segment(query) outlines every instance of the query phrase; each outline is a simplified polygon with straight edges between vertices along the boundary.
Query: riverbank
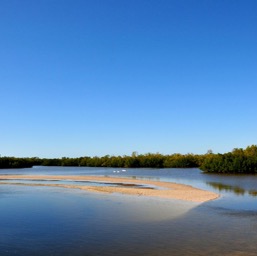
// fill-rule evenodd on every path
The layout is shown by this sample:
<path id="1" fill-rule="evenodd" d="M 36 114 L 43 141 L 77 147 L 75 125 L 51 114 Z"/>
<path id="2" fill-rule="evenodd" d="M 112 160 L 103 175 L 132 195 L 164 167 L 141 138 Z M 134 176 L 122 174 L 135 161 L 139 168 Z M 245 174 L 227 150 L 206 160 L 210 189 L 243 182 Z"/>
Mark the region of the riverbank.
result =
<path id="1" fill-rule="evenodd" d="M 140 196 L 146 196 L 163 198 L 168 199 L 174 199 L 195 202 L 202 203 L 211 200 L 217 199 L 220 195 L 213 192 L 200 189 L 187 185 L 174 183 L 158 181 L 154 181 L 135 179 L 119 177 L 82 176 L 68 176 L 62 175 L 58 176 L 48 175 L 0 175 L 1 184 L 14 184 L 18 185 L 35 186 L 50 186 L 67 188 L 72 189 L 78 189 L 90 191 L 94 192 L 109 193 L 117 193 Z M 108 186 L 99 184 L 98 186 L 92 185 L 84 185 L 54 184 L 50 184 L 22 183 L 23 180 L 38 181 L 47 181 L 51 180 L 52 182 L 57 181 L 82 181 L 103 183 L 118 184 L 118 186 Z M 18 180 L 18 182 L 11 183 L 11 180 Z"/>

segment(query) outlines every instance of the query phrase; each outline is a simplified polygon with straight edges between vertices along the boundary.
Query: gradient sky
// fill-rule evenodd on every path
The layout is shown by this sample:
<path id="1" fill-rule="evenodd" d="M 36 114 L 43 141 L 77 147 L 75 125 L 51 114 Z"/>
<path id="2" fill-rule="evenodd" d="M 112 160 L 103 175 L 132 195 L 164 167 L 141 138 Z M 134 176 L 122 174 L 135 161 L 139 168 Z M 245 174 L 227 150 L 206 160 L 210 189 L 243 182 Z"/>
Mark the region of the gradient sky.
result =
<path id="1" fill-rule="evenodd" d="M 184 153 L 204 154 L 211 148 L 214 153 L 231 151 L 235 147 L 244 147 L 257 143 L 257 0 L 78 0 L 0 0 L 0 124 L 0 155 L 5 156 L 72 157 L 132 154 L 132 150 L 139 153 L 158 152 L 163 154 Z"/>

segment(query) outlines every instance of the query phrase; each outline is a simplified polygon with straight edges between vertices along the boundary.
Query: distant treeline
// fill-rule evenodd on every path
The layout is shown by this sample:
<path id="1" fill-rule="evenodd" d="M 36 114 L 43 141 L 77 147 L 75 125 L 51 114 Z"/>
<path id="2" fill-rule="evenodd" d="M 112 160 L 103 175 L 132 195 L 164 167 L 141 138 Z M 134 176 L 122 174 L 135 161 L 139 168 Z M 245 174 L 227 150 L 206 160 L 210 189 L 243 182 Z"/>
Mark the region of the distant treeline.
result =
<path id="1" fill-rule="evenodd" d="M 7 157 L 0 157 L 0 169 L 18 168 L 29 168 L 36 164 L 38 162 L 34 160 L 38 158 L 25 158 Z"/>
<path id="2" fill-rule="evenodd" d="M 97 167 L 112 167 L 135 168 L 147 167 L 152 168 L 182 168 L 199 167 L 203 157 L 201 156 L 190 154 L 184 155 L 178 154 L 168 155 L 154 154 L 150 154 L 139 155 L 133 152 L 131 156 L 111 156 L 107 155 L 102 157 L 91 157 L 69 158 L 65 157 L 61 158 L 46 159 L 34 158 L 26 158 L 4 157 L 0 157 L 0 168 L 22 168 L 31 167 L 36 165 L 47 166 L 74 166 Z"/>
<path id="3" fill-rule="evenodd" d="M 76 166 L 99 167 L 109 167 L 132 168 L 187 168 L 198 167 L 205 172 L 220 173 L 257 173 L 257 147 L 255 144 L 244 149 L 234 149 L 232 152 L 223 154 L 214 154 L 210 151 L 203 155 L 188 154 L 184 155 L 180 154 L 164 155 L 158 153 L 154 154 L 150 153 L 146 154 L 138 154 L 135 152 L 130 156 L 111 156 L 107 155 L 102 157 L 92 157 L 68 158 L 67 157 L 50 159 L 30 158 L 0 157 L 0 168 L 25 168 L 37 165 L 48 166 Z"/>
<path id="4" fill-rule="evenodd" d="M 204 160 L 200 166 L 200 169 L 206 172 L 211 173 L 236 173 L 241 174 L 239 173 L 257 174 L 257 145 L 253 145 L 246 148 L 247 149 L 236 148 L 231 152 L 223 154 L 210 154 L 206 155 Z"/>

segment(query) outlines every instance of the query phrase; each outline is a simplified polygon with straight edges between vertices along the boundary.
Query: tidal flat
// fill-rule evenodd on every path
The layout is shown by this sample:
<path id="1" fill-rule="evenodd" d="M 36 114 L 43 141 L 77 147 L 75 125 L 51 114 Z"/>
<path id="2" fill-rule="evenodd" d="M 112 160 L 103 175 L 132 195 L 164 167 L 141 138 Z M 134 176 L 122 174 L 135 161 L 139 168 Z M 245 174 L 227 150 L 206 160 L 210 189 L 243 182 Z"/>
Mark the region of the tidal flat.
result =
<path id="1" fill-rule="evenodd" d="M 140 196 L 157 197 L 169 199 L 175 199 L 202 203 L 211 200 L 217 199 L 220 196 L 216 193 L 200 189 L 187 185 L 161 181 L 151 181 L 136 179 L 131 179 L 124 177 L 110 177 L 88 176 L 68 176 L 60 175 L 56 176 L 38 175 L 0 175 L 0 181 L 2 185 L 7 184 L 33 186 L 48 186 L 61 187 L 71 189 L 78 189 L 96 192 L 111 193 L 116 193 L 134 195 Z M 87 183 L 87 185 L 78 185 L 73 182 Z M 33 181 L 41 181 L 41 183 L 33 183 Z M 58 184 L 55 182 L 60 182 L 61 180 L 62 184 Z M 71 184 L 66 184 L 70 182 Z"/>
<path id="2" fill-rule="evenodd" d="M 9 180 L 3 181 L 5 184 L 0 184 L 0 203 L 1 207 L 0 216 L 0 249 L 1 255 L 90 255 L 216 255 L 256 255 L 257 248 L 256 244 L 257 234 L 256 224 L 257 218 L 257 197 L 251 191 L 255 191 L 257 176 L 224 176 L 203 174 L 199 169 L 131 169 L 117 174 L 116 169 L 110 168 L 35 167 L 31 169 L 1 170 L 1 174 L 9 177 L 15 174 L 14 184 L 6 184 Z M 38 178 L 40 176 L 49 176 L 49 183 L 62 180 L 61 176 L 66 176 L 70 182 L 74 182 L 72 177 L 76 176 L 76 186 L 81 186 L 79 176 L 91 176 L 91 182 L 96 181 L 104 184 L 109 188 L 121 187 L 146 191 L 152 191 L 156 190 L 165 191 L 163 186 L 161 190 L 158 182 L 179 183 L 221 196 L 217 199 L 203 202 L 196 202 L 167 198 L 126 194 L 121 194 L 116 192 L 106 193 L 96 193 L 88 190 L 74 189 L 52 186 L 37 186 L 47 181 Z M 36 175 L 38 179 L 30 181 L 21 180 L 22 175 Z M 115 178 L 114 184 L 110 184 L 109 178 Z M 125 178 L 129 186 L 122 186 Z M 95 180 L 96 176 L 104 180 Z M 105 187 L 101 183 L 99 187 Z"/>

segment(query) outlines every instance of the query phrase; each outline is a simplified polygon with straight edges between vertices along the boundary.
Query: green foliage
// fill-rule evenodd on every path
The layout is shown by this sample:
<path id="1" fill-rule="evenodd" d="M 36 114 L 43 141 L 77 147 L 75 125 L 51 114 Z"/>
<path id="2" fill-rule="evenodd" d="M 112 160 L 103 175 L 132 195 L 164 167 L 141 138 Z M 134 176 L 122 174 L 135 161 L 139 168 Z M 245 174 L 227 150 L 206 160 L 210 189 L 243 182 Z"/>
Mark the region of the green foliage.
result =
<path id="1" fill-rule="evenodd" d="M 173 155 L 167 156 L 164 162 L 164 167 L 169 168 L 187 168 L 198 167 L 199 165 L 198 156 L 190 154 L 184 155 L 179 154 L 175 154 Z"/>
<path id="2" fill-rule="evenodd" d="M 162 155 L 158 153 L 138 154 L 137 152 L 133 152 L 130 156 L 112 156 L 108 155 L 101 157 L 88 157 L 88 156 L 77 158 L 66 158 L 68 157 L 50 159 L 5 157 L 0 157 L 0 168 L 19 168 L 32 167 L 33 165 L 54 166 L 77 166 L 100 167 L 138 168 L 146 167 L 147 168 L 187 168 L 198 167 L 205 172 L 212 173 L 257 173 L 257 145 L 247 146 L 247 149 L 237 148 L 233 149 L 232 152 L 221 154 L 215 154 L 210 150 L 204 155 L 200 155 L 188 154 L 184 155 L 180 154 Z"/>
<path id="3" fill-rule="evenodd" d="M 173 155 L 162 155 L 158 153 L 153 154 L 151 153 L 138 155 L 136 152 L 133 152 L 131 156 L 111 156 L 107 155 L 102 157 L 87 157 L 73 158 L 51 159 L 45 159 L 42 161 L 42 165 L 51 166 L 77 166 L 100 167 L 109 167 L 132 168 L 156 168 L 173 167 L 180 168 L 199 167 L 200 160 L 200 156 L 190 154 L 186 155 L 175 154 Z"/>
<path id="4" fill-rule="evenodd" d="M 0 157 L 0 169 L 18 168 L 27 168 L 31 167 L 37 163 L 38 163 L 37 158 L 24 158 L 6 157 Z"/>
<path id="5" fill-rule="evenodd" d="M 200 167 L 200 169 L 206 172 L 211 173 L 236 173 L 240 174 L 246 173 L 253 174 L 257 173 L 257 145 L 253 145 L 248 147 L 244 150 L 245 149 L 233 149 L 233 151 L 228 153 L 222 154 L 213 154 L 206 156 Z"/>
<path id="6" fill-rule="evenodd" d="M 56 158 L 52 159 L 42 159 L 41 165 L 46 166 L 61 166 L 61 160 Z"/>

